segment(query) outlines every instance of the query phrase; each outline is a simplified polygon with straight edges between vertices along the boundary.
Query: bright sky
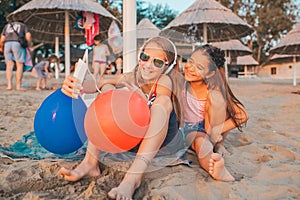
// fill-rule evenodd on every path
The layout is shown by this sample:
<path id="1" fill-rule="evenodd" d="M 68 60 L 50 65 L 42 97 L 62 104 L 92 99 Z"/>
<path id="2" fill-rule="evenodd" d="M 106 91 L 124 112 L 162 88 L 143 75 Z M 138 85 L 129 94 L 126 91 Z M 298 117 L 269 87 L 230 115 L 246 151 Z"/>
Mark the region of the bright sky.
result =
<path id="1" fill-rule="evenodd" d="M 178 15 L 179 14 L 185 10 L 195 2 L 195 0 L 146 0 L 146 2 L 148 2 L 154 5 L 159 4 L 163 5 L 167 4 L 169 7 L 175 11 L 178 11 Z"/>
<path id="2" fill-rule="evenodd" d="M 179 14 L 185 10 L 195 2 L 197 0 L 145 0 L 145 1 L 150 3 L 154 5 L 159 4 L 165 5 L 166 4 L 172 9 L 179 12 L 177 13 Z M 293 0 L 293 1 L 299 8 L 300 4 L 300 0 Z M 299 16 L 298 22 L 300 22 L 300 18 Z"/>

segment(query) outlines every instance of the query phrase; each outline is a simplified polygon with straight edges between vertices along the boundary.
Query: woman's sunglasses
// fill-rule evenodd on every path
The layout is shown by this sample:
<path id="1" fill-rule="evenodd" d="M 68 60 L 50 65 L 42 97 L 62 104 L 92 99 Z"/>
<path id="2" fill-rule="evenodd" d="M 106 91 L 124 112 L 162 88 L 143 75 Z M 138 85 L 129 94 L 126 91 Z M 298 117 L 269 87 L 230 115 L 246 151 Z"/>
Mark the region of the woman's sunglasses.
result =
<path id="1" fill-rule="evenodd" d="M 155 67 L 160 68 L 164 67 L 164 66 L 168 63 L 163 60 L 158 58 L 153 58 L 153 63 Z M 141 52 L 139 56 L 139 59 L 144 62 L 150 61 L 149 60 L 151 57 L 146 53 L 145 52 Z"/>

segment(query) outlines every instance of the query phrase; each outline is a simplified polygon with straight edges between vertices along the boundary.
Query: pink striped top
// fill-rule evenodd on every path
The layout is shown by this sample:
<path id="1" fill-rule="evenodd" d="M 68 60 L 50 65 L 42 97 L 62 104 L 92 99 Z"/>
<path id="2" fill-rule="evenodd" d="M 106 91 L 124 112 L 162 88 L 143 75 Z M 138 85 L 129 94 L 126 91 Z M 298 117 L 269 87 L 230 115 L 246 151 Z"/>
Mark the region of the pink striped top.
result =
<path id="1" fill-rule="evenodd" d="M 205 112 L 205 106 L 207 99 L 207 98 L 202 99 L 198 99 L 191 94 L 185 90 L 183 90 L 183 118 L 184 122 L 190 122 L 195 123 L 204 120 Z"/>

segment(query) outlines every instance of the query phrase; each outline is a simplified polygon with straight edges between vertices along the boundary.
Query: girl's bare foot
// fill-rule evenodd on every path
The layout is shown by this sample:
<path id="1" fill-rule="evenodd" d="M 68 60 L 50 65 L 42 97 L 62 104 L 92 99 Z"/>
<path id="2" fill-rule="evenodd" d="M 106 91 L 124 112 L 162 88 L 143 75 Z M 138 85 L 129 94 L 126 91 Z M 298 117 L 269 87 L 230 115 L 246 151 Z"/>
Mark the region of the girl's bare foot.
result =
<path id="1" fill-rule="evenodd" d="M 230 153 L 228 152 L 223 144 L 224 143 L 217 143 L 214 148 L 215 151 L 213 152 L 220 154 L 224 159 L 224 157 L 227 158 L 225 157 L 230 156 Z"/>
<path id="2" fill-rule="evenodd" d="M 76 181 L 84 177 L 95 177 L 101 174 L 98 164 L 94 165 L 84 160 L 73 170 L 70 170 L 63 167 L 58 172 L 61 177 L 68 181 Z"/>
<path id="3" fill-rule="evenodd" d="M 140 185 L 142 177 L 142 175 L 140 174 L 126 174 L 124 178 L 118 187 L 111 189 L 108 195 L 111 199 L 121 200 L 131 200 L 133 195 L 135 191 Z"/>
<path id="4" fill-rule="evenodd" d="M 224 164 L 224 160 L 222 156 L 221 155 L 217 153 L 213 153 L 209 162 L 209 173 L 213 178 L 217 180 L 222 181 L 230 182 L 235 181 L 234 177 L 232 176 L 226 168 Z"/>

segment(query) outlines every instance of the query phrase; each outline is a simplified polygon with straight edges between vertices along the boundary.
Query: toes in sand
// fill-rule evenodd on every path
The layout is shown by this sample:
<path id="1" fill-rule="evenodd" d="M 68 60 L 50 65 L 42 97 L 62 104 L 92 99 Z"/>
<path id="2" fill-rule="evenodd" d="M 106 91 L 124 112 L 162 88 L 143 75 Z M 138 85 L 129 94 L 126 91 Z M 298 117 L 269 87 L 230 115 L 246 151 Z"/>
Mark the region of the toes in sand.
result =
<path id="1" fill-rule="evenodd" d="M 234 178 L 226 168 L 224 164 L 224 160 L 222 156 L 221 155 L 217 153 L 213 153 L 211 156 L 210 162 L 209 165 L 209 172 L 212 177 L 217 180 L 222 181 L 231 182 L 236 180 Z"/>
<path id="2" fill-rule="evenodd" d="M 84 165 L 79 165 L 78 167 L 73 170 L 70 170 L 63 167 L 58 172 L 61 177 L 68 181 L 76 181 L 82 179 L 80 178 L 89 177 L 95 177 L 101 174 L 99 168 L 92 169 L 87 167 L 82 166 Z"/>

